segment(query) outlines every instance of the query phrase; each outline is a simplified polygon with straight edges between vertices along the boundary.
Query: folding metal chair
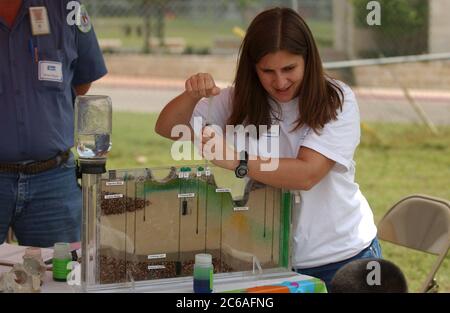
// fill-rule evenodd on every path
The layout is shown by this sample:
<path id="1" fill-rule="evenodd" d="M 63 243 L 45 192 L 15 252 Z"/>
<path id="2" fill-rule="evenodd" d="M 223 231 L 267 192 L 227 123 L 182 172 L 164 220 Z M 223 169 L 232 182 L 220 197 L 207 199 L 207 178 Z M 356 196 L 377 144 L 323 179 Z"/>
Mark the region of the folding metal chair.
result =
<path id="1" fill-rule="evenodd" d="M 432 197 L 425 195 L 411 195 L 402 199 L 398 202 L 387 212 L 378 225 L 378 237 L 383 240 L 402 246 L 438 256 L 438 257 L 421 288 L 420 292 L 436 292 L 438 287 L 435 277 L 438 270 L 446 256 L 450 246 L 450 202 L 446 200 Z"/>

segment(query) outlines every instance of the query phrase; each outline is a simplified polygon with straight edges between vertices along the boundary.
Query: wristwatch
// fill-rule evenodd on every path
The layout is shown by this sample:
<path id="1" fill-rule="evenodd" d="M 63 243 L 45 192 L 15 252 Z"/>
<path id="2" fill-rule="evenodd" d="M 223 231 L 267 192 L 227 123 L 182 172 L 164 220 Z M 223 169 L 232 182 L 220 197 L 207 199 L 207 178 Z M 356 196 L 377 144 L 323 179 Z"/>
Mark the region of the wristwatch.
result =
<path id="1" fill-rule="evenodd" d="M 235 172 L 236 177 L 239 178 L 244 178 L 248 173 L 248 153 L 245 151 L 241 151 L 240 154 L 240 164 L 236 167 Z"/>

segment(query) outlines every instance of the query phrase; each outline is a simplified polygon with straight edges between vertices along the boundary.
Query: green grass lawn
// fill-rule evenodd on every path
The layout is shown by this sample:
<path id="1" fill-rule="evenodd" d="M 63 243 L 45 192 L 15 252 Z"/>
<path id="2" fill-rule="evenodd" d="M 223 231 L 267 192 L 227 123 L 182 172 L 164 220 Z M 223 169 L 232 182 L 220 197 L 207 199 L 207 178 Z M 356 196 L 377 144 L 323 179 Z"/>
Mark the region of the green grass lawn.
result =
<path id="1" fill-rule="evenodd" d="M 418 125 L 392 124 L 370 124 L 363 128 L 362 141 L 356 153 L 357 171 L 357 180 L 363 193 L 371 204 L 377 223 L 393 203 L 405 196 L 414 193 L 421 193 L 443 198 L 450 199 L 450 127 L 441 127 L 439 136 L 435 137 L 428 132 L 426 128 Z M 170 151 L 172 142 L 155 134 L 154 127 L 157 114 L 114 113 L 113 126 L 113 146 L 107 166 L 109 169 L 149 167 L 192 164 L 192 161 L 175 162 L 171 160 Z M 407 276 L 411 291 L 416 291 L 430 269 L 434 257 L 426 256 L 413 251 L 399 248 L 382 241 L 383 253 L 385 258 L 391 260 L 400 266 Z M 437 276 L 442 291 L 450 292 L 450 257 L 448 255 Z"/>

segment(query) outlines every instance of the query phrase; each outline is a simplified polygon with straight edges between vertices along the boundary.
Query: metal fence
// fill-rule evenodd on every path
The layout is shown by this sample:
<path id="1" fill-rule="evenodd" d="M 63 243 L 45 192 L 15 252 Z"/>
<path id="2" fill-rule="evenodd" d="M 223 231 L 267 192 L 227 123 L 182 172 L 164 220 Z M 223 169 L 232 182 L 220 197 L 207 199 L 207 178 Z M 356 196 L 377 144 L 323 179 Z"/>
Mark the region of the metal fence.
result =
<path id="1" fill-rule="evenodd" d="M 332 0 L 146 0 L 83 0 L 84 4 L 88 7 L 91 13 L 96 16 L 142 16 L 146 14 L 147 9 L 153 10 L 158 7 L 164 8 L 167 12 L 173 12 L 181 17 L 196 18 L 201 18 L 207 16 L 211 16 L 217 18 L 223 18 L 240 19 L 242 11 L 255 9 L 259 9 L 271 6 L 281 6 L 290 7 L 303 12 L 305 16 L 320 19 L 331 19 Z"/>
<path id="2" fill-rule="evenodd" d="M 84 0 L 83 2 L 87 7 L 105 52 L 183 53 L 198 54 L 223 53 L 233 53 L 240 42 L 239 32 L 245 31 L 251 19 L 259 12 L 268 7 L 279 6 L 291 7 L 300 12 L 306 18 L 314 21 L 321 30 L 323 36 L 319 38 L 322 43 L 332 44 L 331 32 L 332 6 L 331 0 L 134 0 L 130 1 L 120 0 Z"/>
<path id="3" fill-rule="evenodd" d="M 425 0 L 380 0 L 376 1 L 362 0 L 127 0 L 83 0 L 91 15 L 103 48 L 107 52 L 215 54 L 235 53 L 241 39 L 240 36 L 256 14 L 266 8 L 276 6 L 291 7 L 303 16 L 311 28 L 321 50 L 332 49 L 341 53 L 340 58 L 377 57 L 380 53 L 389 56 L 428 53 L 432 50 L 429 46 L 445 34 L 440 29 L 450 28 L 449 24 L 440 25 L 440 20 L 447 19 L 438 11 L 446 11 L 445 6 L 441 8 L 433 1 L 434 9 L 430 7 L 432 2 Z M 370 3 L 379 3 L 380 24 L 368 25 L 370 16 L 378 8 L 370 7 Z"/>

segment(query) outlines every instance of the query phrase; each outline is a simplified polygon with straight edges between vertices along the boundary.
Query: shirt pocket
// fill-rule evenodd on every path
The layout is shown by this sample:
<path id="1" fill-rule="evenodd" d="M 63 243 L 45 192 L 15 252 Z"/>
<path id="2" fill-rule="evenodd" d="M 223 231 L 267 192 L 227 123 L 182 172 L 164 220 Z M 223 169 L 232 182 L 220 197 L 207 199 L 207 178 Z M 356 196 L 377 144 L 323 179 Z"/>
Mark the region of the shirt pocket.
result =
<path id="1" fill-rule="evenodd" d="M 44 50 L 38 52 L 38 59 L 34 66 L 35 72 L 35 81 L 37 86 L 39 90 L 48 91 L 63 91 L 67 83 L 66 81 L 67 77 L 65 77 L 65 60 L 64 55 L 62 50 Z"/>

